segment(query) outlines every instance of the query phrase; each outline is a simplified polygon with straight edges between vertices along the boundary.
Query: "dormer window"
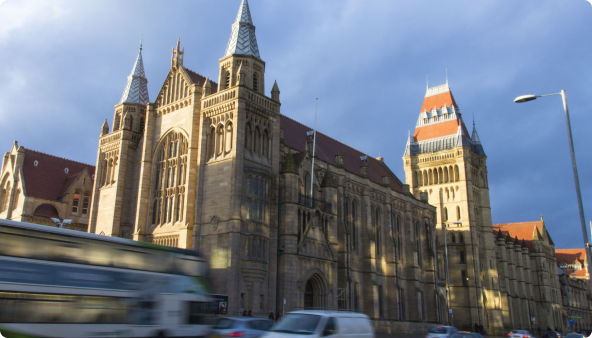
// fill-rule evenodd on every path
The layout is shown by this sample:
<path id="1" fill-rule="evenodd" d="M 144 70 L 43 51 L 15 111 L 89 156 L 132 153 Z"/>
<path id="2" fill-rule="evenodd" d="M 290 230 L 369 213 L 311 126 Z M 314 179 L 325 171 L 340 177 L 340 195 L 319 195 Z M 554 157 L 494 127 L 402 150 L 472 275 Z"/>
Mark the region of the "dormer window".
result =
<path id="1" fill-rule="evenodd" d="M 437 122 L 438 119 L 437 116 L 434 116 L 433 118 L 433 122 Z"/>
<path id="2" fill-rule="evenodd" d="M 448 119 L 448 113 L 445 113 L 443 116 L 444 119 Z"/>
<path id="3" fill-rule="evenodd" d="M 426 118 L 425 117 L 423 121 L 425 125 L 426 124 L 428 123 L 428 119 Z"/>
<path id="4" fill-rule="evenodd" d="M 79 205 L 80 195 L 77 193 L 76 192 L 73 196 L 72 212 L 73 214 L 77 214 L 78 213 L 78 209 Z"/>

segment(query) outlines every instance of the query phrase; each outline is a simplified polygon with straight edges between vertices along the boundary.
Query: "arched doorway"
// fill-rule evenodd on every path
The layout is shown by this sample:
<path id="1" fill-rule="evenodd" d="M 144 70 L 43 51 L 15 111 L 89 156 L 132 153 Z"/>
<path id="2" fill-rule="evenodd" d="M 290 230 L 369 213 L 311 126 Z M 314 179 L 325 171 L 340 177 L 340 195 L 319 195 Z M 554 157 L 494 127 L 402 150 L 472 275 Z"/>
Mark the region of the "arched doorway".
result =
<path id="1" fill-rule="evenodd" d="M 307 281 L 305 285 L 303 296 L 303 309 L 322 309 L 327 308 L 328 304 L 328 300 L 326 288 L 326 284 L 324 278 L 318 273 L 313 273 Z"/>
<path id="2" fill-rule="evenodd" d="M 306 284 L 304 296 L 304 309 L 312 309 L 314 306 L 314 295 L 313 286 L 310 279 L 309 279 Z"/>

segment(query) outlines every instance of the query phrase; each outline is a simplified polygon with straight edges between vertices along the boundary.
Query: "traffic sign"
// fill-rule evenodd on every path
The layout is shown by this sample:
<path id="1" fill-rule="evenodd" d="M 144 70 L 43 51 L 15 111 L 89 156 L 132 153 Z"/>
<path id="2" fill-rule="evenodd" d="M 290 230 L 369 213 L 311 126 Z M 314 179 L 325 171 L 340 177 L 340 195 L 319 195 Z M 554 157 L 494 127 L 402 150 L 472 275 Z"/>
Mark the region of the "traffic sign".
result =
<path id="1" fill-rule="evenodd" d="M 573 326 L 575 322 L 575 321 L 570 319 L 569 322 L 570 325 Z"/>

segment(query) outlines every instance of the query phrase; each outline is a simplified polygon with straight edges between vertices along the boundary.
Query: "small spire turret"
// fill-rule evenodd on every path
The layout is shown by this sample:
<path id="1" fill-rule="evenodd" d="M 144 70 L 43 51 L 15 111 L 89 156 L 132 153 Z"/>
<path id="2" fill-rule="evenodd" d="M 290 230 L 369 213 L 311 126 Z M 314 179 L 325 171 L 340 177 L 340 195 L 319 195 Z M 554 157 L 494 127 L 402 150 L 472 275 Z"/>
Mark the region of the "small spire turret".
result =
<path id="1" fill-rule="evenodd" d="M 276 101 L 279 102 L 280 100 L 280 91 L 278 85 L 277 86 L 277 81 L 275 81 L 271 91 L 271 98 Z"/>
<path id="2" fill-rule="evenodd" d="M 109 127 L 107 119 L 106 119 L 101 128 L 101 136 L 103 136 L 107 134 L 109 134 Z"/>
<path id="3" fill-rule="evenodd" d="M 205 81 L 203 87 L 203 97 L 205 97 L 211 94 L 211 84 L 208 76 Z"/>

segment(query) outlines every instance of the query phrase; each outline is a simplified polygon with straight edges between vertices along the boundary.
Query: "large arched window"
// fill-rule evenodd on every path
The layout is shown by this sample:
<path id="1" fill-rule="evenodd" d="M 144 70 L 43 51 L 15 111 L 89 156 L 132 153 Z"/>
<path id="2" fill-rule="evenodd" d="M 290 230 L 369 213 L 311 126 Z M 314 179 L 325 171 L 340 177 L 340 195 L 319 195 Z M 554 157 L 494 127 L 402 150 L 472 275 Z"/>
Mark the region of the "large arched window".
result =
<path id="1" fill-rule="evenodd" d="M 165 137 L 156 153 L 157 154 L 154 172 L 152 212 L 152 224 L 162 224 L 175 222 L 183 220 L 183 211 L 186 180 L 185 179 L 186 172 L 188 144 L 186 139 L 181 133 L 175 132 L 171 132 Z"/>

